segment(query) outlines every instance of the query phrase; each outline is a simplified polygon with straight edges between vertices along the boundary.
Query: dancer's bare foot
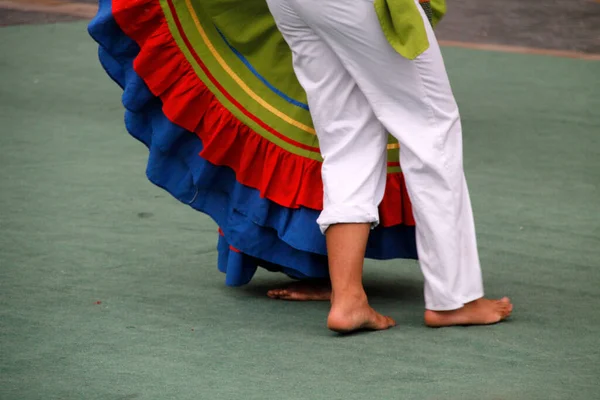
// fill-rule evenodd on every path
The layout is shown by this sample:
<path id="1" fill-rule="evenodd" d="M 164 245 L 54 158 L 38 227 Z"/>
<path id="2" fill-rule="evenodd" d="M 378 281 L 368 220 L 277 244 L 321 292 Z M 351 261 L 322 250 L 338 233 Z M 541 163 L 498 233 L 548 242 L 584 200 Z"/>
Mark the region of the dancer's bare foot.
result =
<path id="1" fill-rule="evenodd" d="M 502 321 L 509 317 L 513 309 L 511 301 L 506 297 L 499 300 L 481 298 L 466 304 L 460 309 L 449 311 L 438 311 L 426 310 L 424 316 L 426 325 L 430 327 L 440 327 L 460 325 L 485 325 L 494 324 Z"/>
<path id="2" fill-rule="evenodd" d="M 348 333 L 361 330 L 383 330 L 388 329 L 396 325 L 395 321 L 391 318 L 377 313 L 374 309 L 369 306 L 366 295 L 349 300 L 347 295 L 343 301 L 333 302 L 328 318 L 327 325 L 330 330 L 340 333 Z"/>
<path id="3" fill-rule="evenodd" d="M 292 283 L 284 288 L 270 290 L 266 293 L 270 298 L 275 299 L 295 301 L 325 301 L 331 299 L 331 285 L 329 280 L 311 280 L 309 281 L 301 281 Z"/>

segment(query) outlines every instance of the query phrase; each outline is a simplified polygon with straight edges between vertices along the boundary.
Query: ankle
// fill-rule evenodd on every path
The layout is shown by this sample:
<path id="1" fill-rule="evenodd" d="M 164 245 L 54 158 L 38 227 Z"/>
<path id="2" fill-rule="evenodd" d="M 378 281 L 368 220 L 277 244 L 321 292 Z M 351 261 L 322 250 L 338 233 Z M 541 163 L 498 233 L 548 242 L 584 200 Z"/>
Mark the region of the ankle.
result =
<path id="1" fill-rule="evenodd" d="M 368 300 L 367 295 L 364 289 L 360 288 L 360 290 L 356 289 L 348 290 L 333 290 L 332 292 L 331 299 L 332 305 L 347 305 L 368 304 Z"/>

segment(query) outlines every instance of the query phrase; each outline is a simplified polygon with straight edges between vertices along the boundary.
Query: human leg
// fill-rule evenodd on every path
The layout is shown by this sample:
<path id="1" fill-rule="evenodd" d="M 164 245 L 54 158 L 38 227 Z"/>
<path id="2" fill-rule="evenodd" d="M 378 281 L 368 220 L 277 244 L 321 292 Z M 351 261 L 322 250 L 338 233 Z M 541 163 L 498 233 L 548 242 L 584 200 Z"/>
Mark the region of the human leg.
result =
<path id="1" fill-rule="evenodd" d="M 349 331 L 363 328 L 372 329 L 384 329 L 393 325 L 393 321 L 378 314 L 370 308 L 362 283 L 362 270 L 369 229 L 379 223 L 378 206 L 383 197 L 386 179 L 386 152 L 387 136 L 384 129 L 372 112 L 366 99 L 331 49 L 297 16 L 287 0 L 270 0 L 268 4 L 281 32 L 292 50 L 295 72 L 307 95 L 323 158 L 322 175 L 324 187 L 324 207 L 318 221 L 322 232 L 326 235 L 332 288 L 332 307 L 328 324 L 333 331 Z"/>
<path id="2" fill-rule="evenodd" d="M 378 119 L 401 143 L 401 164 L 415 213 L 419 259 L 425 280 L 426 309 L 435 313 L 452 311 L 469 314 L 463 323 L 483 323 L 496 322 L 508 316 L 512 307 L 507 299 L 500 301 L 485 301 L 472 212 L 462 161 L 462 131 L 458 109 L 452 93 L 438 44 L 424 14 L 422 16 L 428 30 L 430 48 L 414 60 L 408 60 L 396 53 L 384 37 L 371 2 L 347 0 L 311 0 L 293 1 L 302 17 L 332 49 L 365 95 Z M 455 319 L 446 319 L 443 324 L 454 324 Z M 479 318 L 482 309 L 487 318 Z"/>

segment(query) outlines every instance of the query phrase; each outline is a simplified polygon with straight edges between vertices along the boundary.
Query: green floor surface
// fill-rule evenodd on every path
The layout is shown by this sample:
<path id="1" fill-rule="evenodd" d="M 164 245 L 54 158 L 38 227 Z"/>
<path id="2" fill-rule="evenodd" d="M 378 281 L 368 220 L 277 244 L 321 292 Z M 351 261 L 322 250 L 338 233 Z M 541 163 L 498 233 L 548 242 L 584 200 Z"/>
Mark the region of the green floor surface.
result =
<path id="1" fill-rule="evenodd" d="M 400 326 L 387 332 L 338 338 L 323 327 L 328 304 L 274 302 L 264 296 L 265 289 L 286 280 L 282 276 L 263 272 L 245 289 L 226 288 L 216 266 L 216 227 L 207 217 L 189 209 L 146 181 L 144 173 L 147 150 L 125 132 L 119 89 L 100 69 L 95 48 L 82 23 L 0 28 L 0 400 L 58 399 L 97 400 L 154 399 L 258 400 L 307 399 L 531 400 L 600 399 L 600 63 L 566 59 L 445 49 L 447 63 L 463 115 L 465 134 L 465 164 L 473 200 L 488 295 L 510 295 L 516 304 L 512 321 L 492 327 L 432 330 L 422 327 L 422 277 L 412 261 L 367 262 L 366 281 L 374 307 L 397 318 Z"/>

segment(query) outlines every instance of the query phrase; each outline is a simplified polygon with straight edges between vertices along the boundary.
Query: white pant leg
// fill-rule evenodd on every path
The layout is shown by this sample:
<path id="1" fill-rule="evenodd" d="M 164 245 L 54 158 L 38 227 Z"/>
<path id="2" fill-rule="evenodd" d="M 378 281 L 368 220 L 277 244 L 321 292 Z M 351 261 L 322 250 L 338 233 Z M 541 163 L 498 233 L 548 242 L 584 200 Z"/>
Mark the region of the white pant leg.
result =
<path id="1" fill-rule="evenodd" d="M 292 49 L 294 68 L 298 79 L 305 90 L 323 158 L 322 173 L 324 188 L 324 203 L 323 210 L 317 221 L 323 234 L 330 225 L 340 223 L 369 223 L 375 226 L 379 223 L 378 207 L 382 200 L 385 189 L 387 169 L 387 135 L 382 125 L 371 110 L 368 102 L 331 48 L 304 23 L 290 7 L 286 0 L 268 0 L 269 7 L 276 20 L 279 29 Z"/>
<path id="2" fill-rule="evenodd" d="M 426 308 L 433 310 L 450 310 L 460 308 L 466 303 L 483 296 L 483 287 L 472 211 L 462 163 L 462 132 L 459 113 L 448 79 L 440 50 L 432 29 L 416 0 L 415 5 L 420 11 L 428 33 L 430 48 L 415 60 L 405 59 L 392 49 L 384 36 L 371 0 L 287 0 L 302 18 L 334 51 L 367 98 L 372 109 L 385 128 L 397 138 L 401 145 L 401 165 L 412 202 L 416 222 L 418 254 L 425 281 L 425 294 Z M 292 50 L 299 53 L 303 50 L 292 45 Z"/>

